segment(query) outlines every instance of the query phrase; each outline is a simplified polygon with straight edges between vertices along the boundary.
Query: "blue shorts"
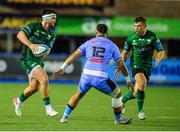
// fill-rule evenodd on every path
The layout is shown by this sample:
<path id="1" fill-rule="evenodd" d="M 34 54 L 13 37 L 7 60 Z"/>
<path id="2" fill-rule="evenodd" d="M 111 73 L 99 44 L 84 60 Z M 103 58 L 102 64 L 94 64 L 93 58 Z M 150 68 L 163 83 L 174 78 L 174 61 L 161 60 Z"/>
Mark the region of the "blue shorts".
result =
<path id="1" fill-rule="evenodd" d="M 79 85 L 78 89 L 79 88 L 80 93 L 84 93 L 88 92 L 91 87 L 93 87 L 98 90 L 108 95 L 112 94 L 114 91 L 118 91 L 114 89 L 117 89 L 118 88 L 116 83 L 108 78 L 100 77 L 89 75 L 82 74 L 80 80 Z"/>

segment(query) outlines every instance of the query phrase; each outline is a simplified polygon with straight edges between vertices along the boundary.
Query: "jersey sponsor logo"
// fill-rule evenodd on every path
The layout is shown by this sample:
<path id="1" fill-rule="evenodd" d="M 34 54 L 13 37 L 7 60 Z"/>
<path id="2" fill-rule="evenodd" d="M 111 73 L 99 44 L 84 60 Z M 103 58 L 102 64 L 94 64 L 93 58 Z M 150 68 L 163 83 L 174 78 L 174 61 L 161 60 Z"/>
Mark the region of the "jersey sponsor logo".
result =
<path id="1" fill-rule="evenodd" d="M 153 48 L 151 47 L 134 47 L 132 48 L 140 52 L 147 51 L 151 50 Z"/>
<path id="2" fill-rule="evenodd" d="M 139 41 L 146 44 L 150 44 L 152 40 L 153 39 L 139 39 Z"/>
<path id="3" fill-rule="evenodd" d="M 92 59 L 88 60 L 92 62 L 103 63 L 103 59 L 97 58 L 90 58 Z"/>
<path id="4" fill-rule="evenodd" d="M 40 40 L 34 36 L 32 36 L 32 41 L 37 44 L 45 44 L 45 42 Z"/>
<path id="5" fill-rule="evenodd" d="M 152 40 L 153 39 L 144 39 L 138 38 L 140 39 L 134 40 L 132 41 L 132 45 L 136 46 L 137 45 L 145 45 L 143 46 L 151 44 Z"/>

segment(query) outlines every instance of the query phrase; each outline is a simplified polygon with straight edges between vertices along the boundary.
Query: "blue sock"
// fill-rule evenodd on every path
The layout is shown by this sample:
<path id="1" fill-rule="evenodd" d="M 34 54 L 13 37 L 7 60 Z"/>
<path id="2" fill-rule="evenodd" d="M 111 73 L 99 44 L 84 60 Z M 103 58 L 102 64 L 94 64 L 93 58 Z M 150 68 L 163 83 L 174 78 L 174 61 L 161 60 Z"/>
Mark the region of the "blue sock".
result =
<path id="1" fill-rule="evenodd" d="M 121 117 L 121 112 L 114 112 L 115 118 L 117 120 L 119 120 Z"/>
<path id="2" fill-rule="evenodd" d="M 67 105 L 64 112 L 64 117 L 65 115 L 68 119 L 71 113 L 74 108 L 67 104 Z"/>

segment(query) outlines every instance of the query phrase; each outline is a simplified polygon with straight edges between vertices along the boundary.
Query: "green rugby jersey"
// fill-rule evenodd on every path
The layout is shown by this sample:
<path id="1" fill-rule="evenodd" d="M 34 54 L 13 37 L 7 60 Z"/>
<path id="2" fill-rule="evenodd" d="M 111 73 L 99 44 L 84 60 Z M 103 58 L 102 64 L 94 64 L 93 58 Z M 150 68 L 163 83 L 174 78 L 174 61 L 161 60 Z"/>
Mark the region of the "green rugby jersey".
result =
<path id="1" fill-rule="evenodd" d="M 135 32 L 127 38 L 127 39 L 124 46 L 124 50 L 128 51 L 129 52 L 132 48 L 131 65 L 132 69 L 142 69 L 146 71 L 146 70 L 150 70 L 150 69 L 152 65 L 152 58 L 154 49 L 158 51 L 158 52 L 162 50 L 164 50 L 163 49 L 162 45 L 160 41 L 156 35 L 156 34 L 148 30 L 147 29 L 146 35 L 142 37 L 140 36 Z"/>
<path id="2" fill-rule="evenodd" d="M 56 37 L 55 30 L 51 29 L 47 30 L 44 29 L 41 22 L 34 22 L 36 23 L 31 23 L 21 29 L 21 31 L 23 31 L 26 35 L 29 41 L 34 44 L 44 44 L 48 46 L 50 48 L 52 48 Z M 38 57 L 34 57 L 31 50 L 30 49 L 30 48 L 25 45 L 23 45 L 22 51 L 22 55 L 21 59 L 25 59 L 36 58 Z"/>

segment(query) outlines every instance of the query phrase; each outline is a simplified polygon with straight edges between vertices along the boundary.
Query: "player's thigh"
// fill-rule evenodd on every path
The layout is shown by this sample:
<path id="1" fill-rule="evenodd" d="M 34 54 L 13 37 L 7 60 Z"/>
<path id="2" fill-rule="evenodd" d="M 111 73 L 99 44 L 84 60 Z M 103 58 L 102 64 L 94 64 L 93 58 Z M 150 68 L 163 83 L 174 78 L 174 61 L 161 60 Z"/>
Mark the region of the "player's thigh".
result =
<path id="1" fill-rule="evenodd" d="M 83 94 L 84 93 L 88 92 L 90 90 L 91 86 L 89 82 L 90 78 L 89 76 L 85 75 L 82 74 L 79 82 L 78 88 L 78 92 Z"/>
<path id="2" fill-rule="evenodd" d="M 41 83 L 41 82 L 45 83 L 48 82 L 48 76 L 46 72 L 39 66 L 37 66 L 33 71 L 33 78 L 37 80 L 37 81 Z"/>
<path id="3" fill-rule="evenodd" d="M 94 86 L 94 88 L 100 91 L 105 94 L 110 96 L 116 98 L 120 96 L 120 90 L 117 85 L 113 80 L 109 79 L 105 80 L 98 84 Z"/>

